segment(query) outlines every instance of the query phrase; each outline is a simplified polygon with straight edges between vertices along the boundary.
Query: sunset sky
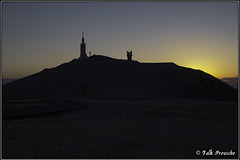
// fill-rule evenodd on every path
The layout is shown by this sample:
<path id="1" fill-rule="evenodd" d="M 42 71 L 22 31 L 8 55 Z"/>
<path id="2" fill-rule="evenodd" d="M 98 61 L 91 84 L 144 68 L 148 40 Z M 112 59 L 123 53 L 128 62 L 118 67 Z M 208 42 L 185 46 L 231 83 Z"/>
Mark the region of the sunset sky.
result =
<path id="1" fill-rule="evenodd" d="M 82 2 L 72 2 L 24 3 L 2 2 L 2 32 L 3 36 L 2 74 L 3 78 L 21 78 L 38 72 L 46 68 L 52 68 L 69 61 L 80 56 L 79 49 L 81 41 L 81 33 L 85 32 L 85 40 L 87 47 L 87 53 L 98 54 L 120 59 L 126 59 L 126 51 L 133 51 L 133 59 L 142 62 L 173 62 L 178 65 L 202 70 L 218 78 L 229 77 L 238 77 L 238 2 L 142 2 L 97 2 L 90 2 L 86 3 Z"/>

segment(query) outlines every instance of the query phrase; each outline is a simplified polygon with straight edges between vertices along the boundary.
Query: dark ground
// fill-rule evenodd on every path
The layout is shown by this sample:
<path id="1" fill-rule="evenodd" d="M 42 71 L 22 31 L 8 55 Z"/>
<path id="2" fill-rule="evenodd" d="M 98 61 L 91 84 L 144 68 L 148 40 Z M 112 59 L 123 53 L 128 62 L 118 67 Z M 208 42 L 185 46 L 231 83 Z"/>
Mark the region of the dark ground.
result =
<path id="1" fill-rule="evenodd" d="M 72 99 L 67 101 L 55 103 L 43 102 L 37 100 L 13 101 L 5 101 L 3 105 L 3 158 L 70 158 L 122 158 L 156 158 L 160 159 L 165 158 L 206 158 L 210 159 L 215 158 L 237 158 L 237 102 L 198 101 L 188 100 L 140 101 L 104 100 L 88 100 Z M 213 154 L 218 150 L 222 152 L 235 152 L 235 156 L 210 156 L 196 155 L 196 150 L 209 150 L 213 149 Z"/>

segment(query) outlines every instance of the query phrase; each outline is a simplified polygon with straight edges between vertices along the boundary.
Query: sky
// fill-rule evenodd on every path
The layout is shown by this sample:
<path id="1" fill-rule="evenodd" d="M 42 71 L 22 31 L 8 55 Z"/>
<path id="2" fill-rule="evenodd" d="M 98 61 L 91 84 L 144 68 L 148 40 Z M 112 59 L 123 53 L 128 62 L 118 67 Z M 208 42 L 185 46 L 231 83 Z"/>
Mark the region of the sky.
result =
<path id="1" fill-rule="evenodd" d="M 82 32 L 84 32 L 87 53 L 91 52 L 92 54 L 103 55 L 119 59 L 127 59 L 126 51 L 133 51 L 133 60 L 150 63 L 173 62 L 178 65 L 195 69 L 199 69 L 218 78 L 231 77 L 238 77 L 238 2 L 120 2 L 40 2 L 2 2 L 2 78 L 22 78 L 41 71 L 46 68 L 53 68 L 59 65 L 80 57 L 80 47 Z"/>

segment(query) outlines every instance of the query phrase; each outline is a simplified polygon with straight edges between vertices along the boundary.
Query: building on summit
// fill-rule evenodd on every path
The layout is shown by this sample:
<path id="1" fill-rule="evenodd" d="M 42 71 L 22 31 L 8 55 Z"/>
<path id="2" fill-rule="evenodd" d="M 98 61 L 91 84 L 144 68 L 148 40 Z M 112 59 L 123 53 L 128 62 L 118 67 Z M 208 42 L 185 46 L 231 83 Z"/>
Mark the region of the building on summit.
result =
<path id="1" fill-rule="evenodd" d="M 128 61 L 132 61 L 132 51 L 128 52 L 127 50 L 127 59 Z"/>
<path id="2" fill-rule="evenodd" d="M 82 43 L 80 45 L 80 55 L 79 59 L 86 59 L 88 57 L 86 53 L 86 43 L 84 41 L 84 32 L 82 32 Z M 127 51 L 127 59 L 128 61 L 132 61 L 132 51 Z M 89 56 L 91 57 L 92 56 L 91 52 L 89 52 Z M 95 56 L 95 55 L 96 54 L 92 55 Z"/>
<path id="3" fill-rule="evenodd" d="M 82 32 L 82 41 L 80 49 L 80 59 L 84 59 L 87 58 L 86 49 L 86 44 L 84 42 L 84 32 Z"/>

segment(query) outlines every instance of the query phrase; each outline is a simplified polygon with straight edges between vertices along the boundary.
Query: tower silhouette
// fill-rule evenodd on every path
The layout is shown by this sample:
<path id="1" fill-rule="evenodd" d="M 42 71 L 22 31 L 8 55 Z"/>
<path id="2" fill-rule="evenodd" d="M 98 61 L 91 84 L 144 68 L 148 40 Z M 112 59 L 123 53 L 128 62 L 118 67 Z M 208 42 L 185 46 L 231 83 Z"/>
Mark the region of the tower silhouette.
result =
<path id="1" fill-rule="evenodd" d="M 132 51 L 128 52 L 127 50 L 127 55 L 128 61 L 132 61 Z"/>
<path id="2" fill-rule="evenodd" d="M 87 58 L 86 51 L 86 44 L 84 42 L 84 32 L 82 32 L 82 41 L 80 49 L 80 59 L 82 59 Z"/>

